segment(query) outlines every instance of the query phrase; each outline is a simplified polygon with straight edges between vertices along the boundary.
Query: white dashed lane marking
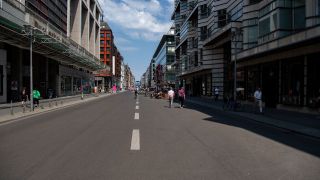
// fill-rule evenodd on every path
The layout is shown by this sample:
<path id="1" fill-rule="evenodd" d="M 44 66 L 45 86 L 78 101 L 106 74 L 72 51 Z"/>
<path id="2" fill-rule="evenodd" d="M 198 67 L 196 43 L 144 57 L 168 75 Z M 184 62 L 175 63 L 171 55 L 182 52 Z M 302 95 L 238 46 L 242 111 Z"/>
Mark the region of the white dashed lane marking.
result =
<path id="1" fill-rule="evenodd" d="M 137 120 L 139 120 L 139 113 L 135 113 L 134 119 Z"/>
<path id="2" fill-rule="evenodd" d="M 139 129 L 133 129 L 132 134 L 131 146 L 130 150 L 134 150 L 136 151 L 140 150 L 140 136 Z"/>

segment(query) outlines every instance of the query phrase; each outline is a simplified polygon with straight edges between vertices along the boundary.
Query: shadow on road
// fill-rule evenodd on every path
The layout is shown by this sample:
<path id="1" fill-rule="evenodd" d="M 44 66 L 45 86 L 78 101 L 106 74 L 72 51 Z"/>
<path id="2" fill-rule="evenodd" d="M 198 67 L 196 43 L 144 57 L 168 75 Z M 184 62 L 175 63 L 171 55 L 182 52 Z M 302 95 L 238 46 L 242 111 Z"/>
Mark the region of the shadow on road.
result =
<path id="1" fill-rule="evenodd" d="M 297 134 L 288 130 L 278 128 L 265 124 L 261 123 L 248 119 L 229 114 L 228 115 L 228 111 L 220 111 L 212 109 L 205 107 L 194 105 L 189 103 L 185 108 L 195 110 L 206 114 L 212 117 L 203 119 L 204 120 L 227 125 L 236 127 L 241 128 L 247 130 L 256 134 L 273 140 L 286 145 L 307 153 L 311 154 L 315 156 L 320 157 L 320 139 L 317 139 Z"/>

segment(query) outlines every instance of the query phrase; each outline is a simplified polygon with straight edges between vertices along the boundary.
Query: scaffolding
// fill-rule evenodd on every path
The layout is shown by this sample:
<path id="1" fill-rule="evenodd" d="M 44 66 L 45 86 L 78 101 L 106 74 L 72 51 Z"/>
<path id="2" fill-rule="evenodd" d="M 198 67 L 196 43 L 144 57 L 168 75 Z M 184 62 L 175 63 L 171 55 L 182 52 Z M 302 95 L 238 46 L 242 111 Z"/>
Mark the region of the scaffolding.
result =
<path id="1" fill-rule="evenodd" d="M 68 37 L 67 37 L 65 33 L 60 30 L 43 18 L 28 8 L 18 0 L 0 0 L 0 41 L 5 42 L 11 45 L 24 49 L 30 48 L 29 47 L 31 37 L 34 45 L 33 51 L 55 60 L 63 64 L 70 65 L 74 65 L 74 66 L 92 71 L 95 71 L 107 68 L 99 59 L 78 44 Z"/>

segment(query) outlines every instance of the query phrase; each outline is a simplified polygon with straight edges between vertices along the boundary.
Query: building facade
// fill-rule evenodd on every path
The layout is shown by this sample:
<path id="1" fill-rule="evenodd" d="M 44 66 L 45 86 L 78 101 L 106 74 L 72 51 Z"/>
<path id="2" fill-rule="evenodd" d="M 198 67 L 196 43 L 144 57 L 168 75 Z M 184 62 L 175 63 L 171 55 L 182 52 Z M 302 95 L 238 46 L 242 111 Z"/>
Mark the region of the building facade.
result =
<path id="1" fill-rule="evenodd" d="M 154 77 L 153 81 L 154 81 L 157 88 L 158 89 L 166 88 L 171 87 L 175 87 L 176 76 L 175 71 L 173 65 L 175 61 L 175 43 L 174 32 L 174 28 L 171 28 L 169 32 L 161 38 L 160 42 L 159 43 L 153 56 L 154 66 Z"/>
<path id="2" fill-rule="evenodd" d="M 100 32 L 100 58 L 101 62 L 105 65 L 105 68 L 95 72 L 94 74 L 95 76 L 96 86 L 102 88 L 106 91 L 111 88 L 112 84 L 112 70 L 111 72 L 112 64 L 112 58 L 113 54 L 112 51 L 114 43 L 113 38 L 114 40 L 114 37 L 111 29 L 107 23 L 102 21 L 100 25 L 101 25 Z"/>
<path id="3" fill-rule="evenodd" d="M 172 17 L 177 29 L 176 61 L 179 72 L 180 83 L 184 85 L 189 95 L 202 96 L 211 96 L 214 87 L 218 87 L 220 91 L 220 99 L 227 97 L 251 101 L 254 92 L 258 87 L 262 88 L 263 100 L 267 107 L 294 109 L 306 111 L 313 111 L 319 107 L 320 92 L 319 83 L 316 83 L 316 78 L 320 76 L 316 69 L 320 69 L 319 62 L 315 59 L 319 54 L 318 42 L 320 34 L 319 27 L 320 4 L 319 0 L 223 0 L 175 0 L 175 7 Z"/>
<path id="4" fill-rule="evenodd" d="M 41 98 L 50 98 L 58 96 L 64 96 L 77 94 L 83 92 L 91 92 L 91 87 L 93 80 L 93 76 L 92 72 L 103 67 L 99 60 L 99 55 L 96 50 L 100 48 L 99 33 L 100 24 L 99 19 L 102 11 L 97 1 L 68 1 L 66 0 L 42 2 L 38 1 L 27 0 L 25 1 L 2 1 L 0 24 L 0 72 L 1 76 L 0 89 L 0 103 L 20 101 L 19 93 L 23 87 L 30 89 L 30 49 L 32 49 L 32 57 L 33 61 L 32 66 L 33 82 L 34 88 L 38 89 L 41 93 Z M 88 13 L 83 13 L 87 9 Z M 77 12 L 76 17 L 73 13 Z"/>

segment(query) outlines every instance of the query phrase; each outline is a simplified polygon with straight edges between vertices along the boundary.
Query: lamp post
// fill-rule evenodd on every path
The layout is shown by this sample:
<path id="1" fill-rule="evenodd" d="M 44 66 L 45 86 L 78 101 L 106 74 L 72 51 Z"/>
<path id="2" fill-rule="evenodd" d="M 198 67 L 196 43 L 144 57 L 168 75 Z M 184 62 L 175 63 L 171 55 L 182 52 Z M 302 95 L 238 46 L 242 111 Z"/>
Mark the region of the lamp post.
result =
<path id="1" fill-rule="evenodd" d="M 234 63 L 234 96 L 233 94 L 234 98 L 234 102 L 236 103 L 237 97 L 237 60 L 238 48 L 237 46 L 240 39 L 241 33 L 242 33 L 240 28 L 235 28 L 235 31 L 232 31 L 232 37 L 233 41 L 235 44 Z"/>
<path id="2" fill-rule="evenodd" d="M 30 42 L 30 110 L 33 111 L 34 111 L 33 96 L 33 58 L 32 54 L 33 48 L 33 32 L 34 28 L 30 25 L 25 25 L 24 28 L 26 29 L 24 29 L 26 33 L 27 36 L 29 36 Z"/>

